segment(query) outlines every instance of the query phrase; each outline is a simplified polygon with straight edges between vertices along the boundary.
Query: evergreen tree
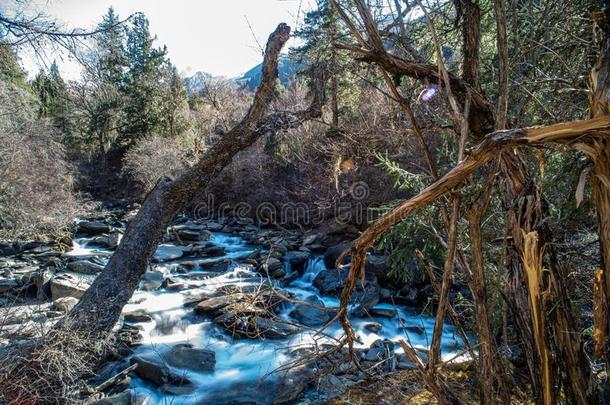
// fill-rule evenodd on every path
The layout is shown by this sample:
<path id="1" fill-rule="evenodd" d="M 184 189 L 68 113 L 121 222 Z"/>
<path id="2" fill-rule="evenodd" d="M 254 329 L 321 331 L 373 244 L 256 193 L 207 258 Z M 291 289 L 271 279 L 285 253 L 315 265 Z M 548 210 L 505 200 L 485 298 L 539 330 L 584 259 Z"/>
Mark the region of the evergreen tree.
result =
<path id="1" fill-rule="evenodd" d="M 48 73 L 42 70 L 37 75 L 32 83 L 32 87 L 39 100 L 38 116 L 42 118 L 50 118 L 55 126 L 63 135 L 65 139 L 70 139 L 74 126 L 71 116 L 74 107 L 69 96 L 67 86 L 60 74 L 58 67 L 55 60 L 50 67 Z"/>
<path id="2" fill-rule="evenodd" d="M 125 77 L 125 83 L 122 89 L 127 101 L 124 111 L 125 115 L 125 121 L 123 128 L 125 143 L 129 145 L 138 139 L 157 132 L 162 129 L 163 118 L 162 111 L 163 107 L 162 68 L 166 62 L 166 48 L 154 48 L 153 43 L 156 38 L 152 37 L 149 30 L 149 22 L 143 14 L 137 14 L 133 19 L 127 37 L 127 59 L 130 65 Z"/>
<path id="3" fill-rule="evenodd" d="M 164 95 L 163 109 L 165 133 L 172 137 L 176 137 L 185 131 L 189 125 L 189 121 L 188 117 L 189 111 L 188 96 L 176 67 L 171 65 L 170 61 L 167 61 L 165 69 L 166 78 L 164 80 L 167 84 L 167 88 Z"/>
<path id="4" fill-rule="evenodd" d="M 97 27 L 98 30 L 102 31 L 96 40 L 97 44 L 97 66 L 101 79 L 119 85 L 123 83 L 125 71 L 128 65 L 128 62 L 125 47 L 125 31 L 123 26 L 119 25 L 120 21 L 119 17 L 111 6 L 104 16 L 101 23 Z"/>
<path id="5" fill-rule="evenodd" d="M 312 10 L 306 13 L 303 26 L 295 32 L 295 37 L 300 38 L 303 42 L 302 46 L 292 49 L 293 56 L 300 62 L 313 68 L 324 65 L 329 75 L 329 86 L 330 104 L 332 112 L 332 124 L 337 128 L 342 110 L 349 109 L 350 104 L 356 99 L 357 91 L 355 84 L 355 79 L 346 68 L 351 61 L 351 56 L 345 52 L 338 51 L 334 44 L 343 34 L 343 28 L 340 23 L 339 17 L 329 0 L 318 0 L 318 6 Z"/>

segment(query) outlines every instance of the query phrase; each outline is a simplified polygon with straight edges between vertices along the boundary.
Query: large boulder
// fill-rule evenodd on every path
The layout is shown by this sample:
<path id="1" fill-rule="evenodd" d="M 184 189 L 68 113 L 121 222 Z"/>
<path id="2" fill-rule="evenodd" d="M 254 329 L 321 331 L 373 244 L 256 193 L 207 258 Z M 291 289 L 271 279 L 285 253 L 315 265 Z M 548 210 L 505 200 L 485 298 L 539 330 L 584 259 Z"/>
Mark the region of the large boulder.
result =
<path id="1" fill-rule="evenodd" d="M 297 306 L 291 311 L 289 315 L 304 325 L 309 326 L 317 326 L 328 322 L 333 316 L 332 312 L 306 305 L 301 304 L 297 304 Z M 305 302 L 320 307 L 325 307 L 323 302 L 315 295 L 310 295 L 303 301 Z"/>
<path id="2" fill-rule="evenodd" d="M 342 290 L 346 286 L 349 269 L 345 268 L 340 270 L 328 269 L 321 271 L 314 279 L 312 283 L 322 294 L 328 295 L 339 296 Z M 375 274 L 366 273 L 364 283 L 360 280 L 356 280 L 356 289 L 352 297 L 352 302 L 358 303 L 364 307 L 368 308 L 373 306 L 379 302 L 379 295 L 380 289 Z"/>
<path id="3" fill-rule="evenodd" d="M 137 376 L 158 386 L 173 385 L 178 385 L 178 386 L 190 384 L 190 381 L 182 374 L 179 375 L 172 372 L 170 368 L 165 364 L 162 358 L 155 354 L 151 354 L 147 355 L 140 355 L 132 357 L 129 364 L 137 364 L 135 371 Z"/>
<path id="4" fill-rule="evenodd" d="M 264 275 L 268 275 L 272 278 L 278 279 L 284 277 L 286 274 L 284 269 L 284 265 L 282 261 L 278 259 L 273 257 L 269 257 L 261 266 L 261 271 Z"/>
<path id="5" fill-rule="evenodd" d="M 310 256 L 310 252 L 298 251 L 290 251 L 285 255 L 285 259 L 288 263 L 293 271 L 297 271 L 301 272 L 304 268 Z"/>
<path id="6" fill-rule="evenodd" d="M 164 357 L 168 364 L 174 367 L 200 372 L 213 372 L 216 363 L 215 352 L 211 350 L 194 348 L 190 345 L 186 344 L 180 344 L 173 347 L 167 352 L 165 353 Z"/>
<path id="7" fill-rule="evenodd" d="M 153 261 L 158 262 L 164 262 L 181 258 L 184 254 L 184 249 L 180 247 L 168 244 L 159 245 L 153 256 Z"/>
<path id="8" fill-rule="evenodd" d="M 344 242 L 339 244 L 329 247 L 326 251 L 324 255 L 324 262 L 325 266 L 329 269 L 333 269 L 336 267 L 336 263 L 339 258 L 344 251 L 348 250 L 351 246 L 351 242 Z"/>
<path id="9" fill-rule="evenodd" d="M 71 274 L 64 273 L 54 277 L 50 282 L 51 298 L 52 296 L 53 301 L 63 297 L 72 297 L 80 299 L 90 284 L 91 280 Z"/>

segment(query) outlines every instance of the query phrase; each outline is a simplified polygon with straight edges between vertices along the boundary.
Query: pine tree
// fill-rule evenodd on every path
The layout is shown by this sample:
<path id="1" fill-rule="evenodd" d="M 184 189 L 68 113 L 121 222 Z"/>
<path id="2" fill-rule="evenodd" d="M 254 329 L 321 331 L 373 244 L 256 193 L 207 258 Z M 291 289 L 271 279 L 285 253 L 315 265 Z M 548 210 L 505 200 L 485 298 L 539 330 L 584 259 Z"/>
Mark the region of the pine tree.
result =
<path id="1" fill-rule="evenodd" d="M 128 65 L 128 62 L 125 47 L 125 31 L 123 26 L 119 25 L 120 21 L 119 17 L 111 6 L 102 19 L 102 23 L 98 24 L 97 29 L 102 31 L 96 40 L 97 50 L 97 70 L 99 71 L 101 79 L 119 85 L 123 83 L 125 71 Z"/>
<path id="2" fill-rule="evenodd" d="M 138 139 L 155 133 L 162 129 L 162 103 L 163 99 L 162 80 L 162 68 L 166 61 L 166 48 L 154 48 L 153 43 L 156 38 L 151 36 L 149 29 L 149 22 L 143 14 L 137 14 L 133 19 L 127 38 L 127 58 L 129 66 L 125 79 L 125 83 L 122 89 L 127 99 L 127 103 L 125 107 L 125 122 L 123 126 L 125 144 L 129 145 Z"/>
<path id="3" fill-rule="evenodd" d="M 329 84 L 330 102 L 332 113 L 332 124 L 337 128 L 342 110 L 347 108 L 349 103 L 348 94 L 353 100 L 356 91 L 354 78 L 345 68 L 352 58 L 347 53 L 339 51 L 335 46 L 336 42 L 343 34 L 343 28 L 340 23 L 340 19 L 332 5 L 328 0 L 318 0 L 318 6 L 311 11 L 306 13 L 303 26 L 295 32 L 295 37 L 299 38 L 305 42 L 299 47 L 293 48 L 292 52 L 299 62 L 313 68 L 324 65 L 329 75 Z"/>
<path id="4" fill-rule="evenodd" d="M 50 67 L 48 73 L 42 70 L 37 75 L 32 83 L 32 88 L 37 95 L 39 100 L 38 114 L 40 118 L 47 118 L 51 119 L 54 125 L 62 134 L 65 139 L 69 139 L 74 129 L 74 124 L 71 115 L 74 108 L 73 104 L 69 96 L 67 86 L 60 74 L 58 67 L 55 60 Z"/>

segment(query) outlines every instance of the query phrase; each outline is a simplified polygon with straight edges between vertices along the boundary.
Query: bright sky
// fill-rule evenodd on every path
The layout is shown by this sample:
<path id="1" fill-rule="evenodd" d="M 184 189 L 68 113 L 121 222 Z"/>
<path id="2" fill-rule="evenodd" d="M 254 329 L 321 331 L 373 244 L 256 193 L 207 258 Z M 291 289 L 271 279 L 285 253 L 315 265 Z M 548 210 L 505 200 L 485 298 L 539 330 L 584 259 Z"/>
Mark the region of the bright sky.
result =
<path id="1" fill-rule="evenodd" d="M 167 45 L 170 58 L 184 76 L 189 76 L 198 71 L 204 71 L 215 75 L 233 77 L 238 76 L 262 61 L 261 53 L 254 36 L 263 47 L 268 36 L 280 22 L 285 22 L 293 28 L 302 21 L 304 12 L 315 5 L 315 0 L 108 0 L 41 0 L 37 9 L 62 22 L 68 28 L 93 28 L 111 5 L 122 19 L 135 12 L 140 11 L 145 13 L 149 20 L 151 33 L 158 36 L 157 45 Z M 70 79 L 78 79 L 78 69 L 72 63 L 65 60 L 58 62 L 63 75 Z M 33 58 L 24 56 L 23 61 L 25 67 L 31 74 L 39 70 Z"/>

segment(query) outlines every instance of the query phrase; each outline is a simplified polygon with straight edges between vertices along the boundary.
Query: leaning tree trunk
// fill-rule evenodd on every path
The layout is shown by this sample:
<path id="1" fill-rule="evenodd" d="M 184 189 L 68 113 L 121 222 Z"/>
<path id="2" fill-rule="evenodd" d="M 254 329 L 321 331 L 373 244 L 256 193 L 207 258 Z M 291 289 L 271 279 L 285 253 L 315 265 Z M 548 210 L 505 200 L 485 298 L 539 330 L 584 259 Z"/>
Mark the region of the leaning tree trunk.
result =
<path id="1" fill-rule="evenodd" d="M 138 213 L 129 225 L 121 242 L 105 269 L 97 278 L 66 318 L 58 327 L 87 332 L 106 332 L 111 330 L 119 318 L 123 307 L 128 301 L 137 287 L 140 278 L 146 270 L 149 260 L 174 216 L 186 206 L 210 181 L 216 177 L 238 152 L 251 145 L 261 136 L 271 131 L 297 127 L 305 120 L 319 116 L 323 102 L 323 90 L 320 81 L 316 82 L 313 104 L 308 110 L 294 113 L 284 112 L 274 113 L 262 119 L 266 108 L 273 94 L 278 71 L 278 57 L 283 46 L 289 38 L 291 28 L 282 22 L 269 37 L 266 47 L 263 68 L 262 80 L 255 94 L 253 103 L 243 120 L 202 156 L 198 162 L 174 180 L 164 177 L 147 196 Z"/>

